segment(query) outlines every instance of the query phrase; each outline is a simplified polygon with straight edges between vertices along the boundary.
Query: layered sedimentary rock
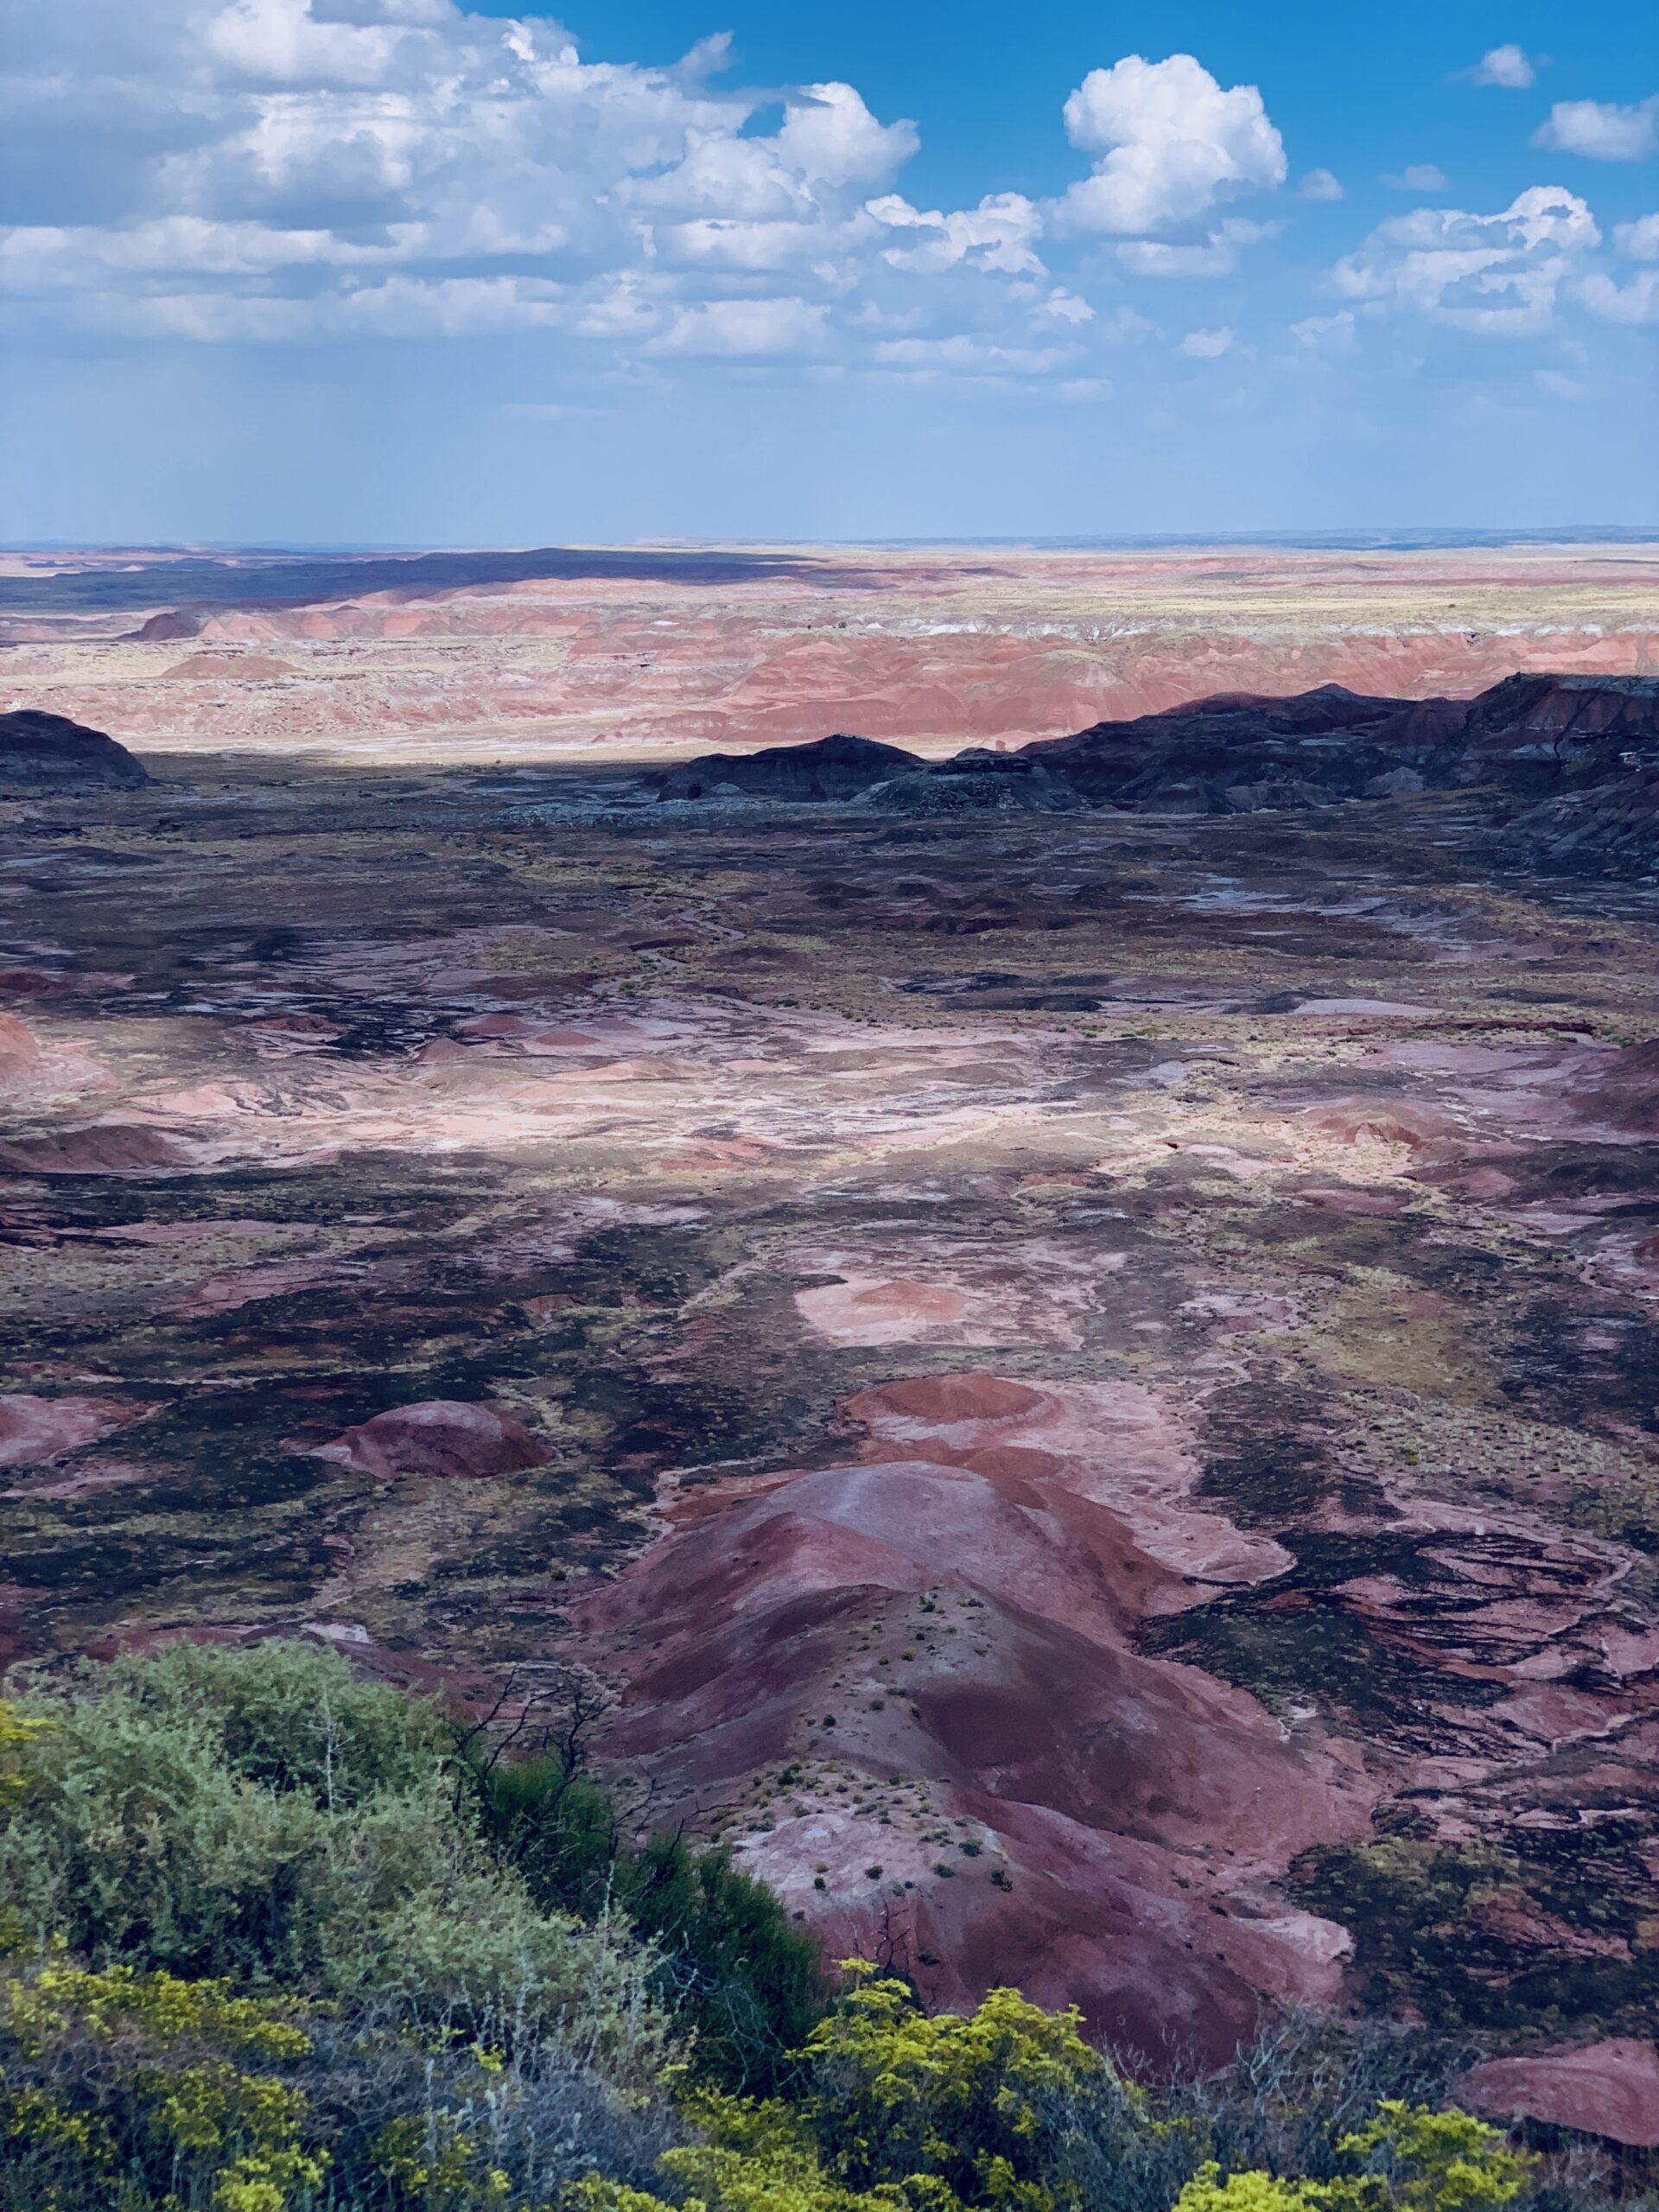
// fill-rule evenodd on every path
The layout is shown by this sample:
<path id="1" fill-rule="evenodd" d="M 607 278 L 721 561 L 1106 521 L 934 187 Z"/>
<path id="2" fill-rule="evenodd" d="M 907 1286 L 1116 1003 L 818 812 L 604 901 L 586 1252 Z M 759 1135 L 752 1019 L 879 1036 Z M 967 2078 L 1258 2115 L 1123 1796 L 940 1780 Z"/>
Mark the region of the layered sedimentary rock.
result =
<path id="1" fill-rule="evenodd" d="M 1081 2002 L 1100 2036 L 1154 2060 L 1177 2044 L 1220 2061 L 1250 2027 L 1263 1989 L 1290 2003 L 1332 2000 L 1348 1944 L 1338 1926 L 1289 1907 L 1271 1886 L 1300 1850 L 1364 1832 L 1372 1794 L 1361 1772 L 1319 1731 L 1285 1733 L 1255 1698 L 1135 1648 L 1140 1627 L 1197 1604 L 1199 1591 L 1270 1581 L 1290 1560 L 1271 1538 L 1245 1535 L 1194 1495 L 1199 1471 L 1177 1411 L 1133 1383 L 1045 1388 L 971 1370 L 921 1377 L 863 1393 L 842 1409 L 856 1449 L 843 1465 L 688 1492 L 671 1513 L 671 1535 L 583 1614 L 586 1629 L 614 1649 L 630 1686 L 609 1745 L 613 1758 L 644 1760 L 673 1796 L 728 1795 L 758 1768 L 793 1771 L 743 1857 L 834 1944 L 874 1954 L 896 1914 L 942 2000 L 958 2004 L 1006 1974 L 1046 2003 Z M 858 1787 L 839 1803 L 829 1773 L 802 1769 L 801 1746 L 814 1740 Z M 1228 1806 L 1224 1850 L 1210 1815 Z M 928 1311 L 925 1285 L 911 1285 L 909 1304 Z"/>
<path id="2" fill-rule="evenodd" d="M 142 765 L 124 747 L 103 733 L 59 715 L 22 708 L 0 715 L 0 793 L 69 793 L 141 788 L 149 780 Z"/>
<path id="3" fill-rule="evenodd" d="M 1096 804 L 1206 812 L 1243 811 L 1490 784 L 1539 798 L 1567 784 L 1622 786 L 1645 766 L 1659 766 L 1659 680 L 1537 674 L 1510 677 L 1468 701 L 1446 698 L 1414 702 L 1357 696 L 1334 684 L 1283 699 L 1222 694 L 1159 715 L 1105 724 L 1027 748 Z"/>
<path id="4" fill-rule="evenodd" d="M 1573 874 L 1594 874 L 1641 879 L 1659 871 L 1659 747 L 1625 772 L 1542 799 L 1516 816 L 1497 836 L 1495 849 L 1502 859 L 1516 868 Z"/>
<path id="5" fill-rule="evenodd" d="M 1623 676 L 1656 670 L 1651 554 L 1640 548 L 1455 550 L 1134 549 L 589 549 L 404 558 L 53 556 L 51 574 L 0 577 L 0 630 L 12 703 L 46 706 L 156 751 L 257 751 L 390 761 L 673 758 L 806 741 L 840 728 L 937 755 L 967 744 L 1007 747 L 1176 708 L 1205 694 L 1288 694 L 1335 683 L 1366 696 L 1468 697 L 1518 668 Z M 181 640 L 197 642 L 180 678 Z M 237 670 L 238 652 L 264 661 Z"/>

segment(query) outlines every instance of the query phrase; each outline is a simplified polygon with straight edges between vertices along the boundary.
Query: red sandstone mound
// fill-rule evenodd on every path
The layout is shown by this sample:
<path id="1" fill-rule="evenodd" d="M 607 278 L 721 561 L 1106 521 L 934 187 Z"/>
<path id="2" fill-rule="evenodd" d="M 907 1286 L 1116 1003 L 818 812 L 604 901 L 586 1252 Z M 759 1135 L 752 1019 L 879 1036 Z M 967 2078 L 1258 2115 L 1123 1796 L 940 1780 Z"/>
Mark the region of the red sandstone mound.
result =
<path id="1" fill-rule="evenodd" d="M 543 1443 L 516 1420 L 484 1404 L 435 1399 L 391 1409 L 344 1432 L 333 1444 L 320 1447 L 318 1456 L 330 1457 L 358 1471 L 378 1477 L 483 1478 L 524 1471 L 546 1465 L 550 1455 Z"/>
<path id="2" fill-rule="evenodd" d="M 970 1374 L 916 1378 L 865 1393 L 844 1409 L 866 1436 L 861 1459 L 768 1481 L 687 1492 L 668 1536 L 586 1605 L 584 1625 L 607 1638 L 626 1686 L 607 1747 L 681 1803 L 728 1799 L 770 1762 L 824 1759 L 856 1783 L 849 1797 L 804 1779 L 742 1847 L 743 1859 L 842 1952 L 901 1928 L 938 2002 L 966 2003 L 997 1982 L 1015 1982 L 1044 2002 L 1080 2001 L 1097 2034 L 1157 2058 L 1171 2043 L 1220 2061 L 1272 2000 L 1328 2001 L 1338 1993 L 1342 1931 L 1292 1906 L 1271 1885 L 1301 1848 L 1363 1829 L 1370 1790 L 1318 1731 L 1288 1733 L 1247 1693 L 1134 1648 L 1139 1623 L 1196 1604 L 1205 1591 L 1273 1576 L 1286 1556 L 1270 1541 L 1243 1535 L 1200 1502 L 1179 1427 L 1154 1395 L 1129 1384 L 1042 1386 Z M 913 1819 L 887 1796 L 896 1776 L 920 1777 L 925 1809 Z"/>
<path id="3" fill-rule="evenodd" d="M 77 1396 L 48 1397 L 26 1394 L 0 1395 L 0 1467 L 46 1462 L 97 1440 L 134 1418 L 137 1408 L 108 1401 Z"/>
<path id="4" fill-rule="evenodd" d="M 45 1055 L 39 1041 L 23 1021 L 10 1013 L 0 1012 L 0 1094 L 31 1088 L 44 1064 Z"/>
<path id="5" fill-rule="evenodd" d="M 0 714 L 0 793 L 71 794 L 84 791 L 137 789 L 150 780 L 138 760 L 113 738 L 60 715 L 24 709 Z"/>
<path id="6" fill-rule="evenodd" d="M 17 1015 L 0 1011 L 0 1100 L 15 1103 L 105 1086 L 110 1079 L 107 1071 L 73 1043 L 64 1040 L 46 1043 Z M 0 972 L 0 990 L 7 988 L 4 974 Z"/>
<path id="7" fill-rule="evenodd" d="M 213 679 L 229 682 L 257 681 L 297 674 L 292 664 L 270 657 L 254 654 L 194 653 L 162 672 L 166 678 Z"/>
<path id="8" fill-rule="evenodd" d="M 1352 1098 L 1311 1110 L 1306 1118 L 1309 1125 L 1321 1135 L 1344 1144 L 1369 1142 L 1400 1145 L 1414 1150 L 1449 1141 L 1462 1133 L 1454 1119 L 1441 1109 L 1397 1098 Z"/>
<path id="9" fill-rule="evenodd" d="M 15 1139 L 0 1144 L 0 1167 L 30 1175 L 138 1175 L 166 1173 L 190 1166 L 189 1156 L 161 1131 L 139 1124 L 109 1123 L 56 1134 Z"/>
<path id="10" fill-rule="evenodd" d="M 205 618 L 202 614 L 185 609 L 168 609 L 150 616 L 131 634 L 135 639 L 145 642 L 168 642 L 196 638 L 200 633 Z"/>
<path id="11" fill-rule="evenodd" d="M 1506 2123 L 1523 2118 L 1603 2136 L 1624 2145 L 1643 2149 L 1659 2148 L 1659 2053 L 1650 2043 L 1617 2037 L 1576 2050 L 1491 2062 L 1473 2069 L 1462 2090 L 1475 2108 Z"/>

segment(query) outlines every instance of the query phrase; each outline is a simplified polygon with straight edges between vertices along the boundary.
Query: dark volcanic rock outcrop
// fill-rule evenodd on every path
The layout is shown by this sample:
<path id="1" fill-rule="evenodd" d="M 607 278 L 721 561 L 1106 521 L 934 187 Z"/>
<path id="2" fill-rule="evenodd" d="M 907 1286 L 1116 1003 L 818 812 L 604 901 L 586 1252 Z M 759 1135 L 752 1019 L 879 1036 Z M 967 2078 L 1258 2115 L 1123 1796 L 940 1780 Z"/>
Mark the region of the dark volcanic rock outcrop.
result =
<path id="1" fill-rule="evenodd" d="M 916 766 L 916 757 L 903 748 L 839 732 L 807 744 L 768 749 L 749 755 L 715 753 L 696 757 L 658 778 L 660 798 L 688 799 L 741 795 L 782 800 L 813 801 L 851 798 L 872 785 Z"/>
<path id="2" fill-rule="evenodd" d="M 62 716 L 33 709 L 16 709 L 0 715 L 0 792 L 52 793 L 137 789 L 150 780 L 137 760 L 113 738 Z"/>
<path id="3" fill-rule="evenodd" d="M 1659 871 L 1659 679 L 1518 677 L 1500 684 L 1471 704 L 1467 733 L 1471 750 L 1489 755 L 1491 777 L 1535 800 L 1509 824 L 1496 842 L 1498 857 L 1529 869 L 1641 878 Z"/>

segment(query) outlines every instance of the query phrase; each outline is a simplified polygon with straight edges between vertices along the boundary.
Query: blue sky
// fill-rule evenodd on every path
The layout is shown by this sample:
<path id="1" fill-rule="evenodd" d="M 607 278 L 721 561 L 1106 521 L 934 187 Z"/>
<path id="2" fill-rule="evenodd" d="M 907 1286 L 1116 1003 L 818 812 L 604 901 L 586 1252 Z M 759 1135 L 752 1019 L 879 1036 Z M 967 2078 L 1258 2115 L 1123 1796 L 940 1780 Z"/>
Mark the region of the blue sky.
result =
<path id="1" fill-rule="evenodd" d="M 553 14 L 474 0 L 0 0 L 0 39 L 14 64 L 0 117 L 0 537 L 17 540 L 505 543 L 671 535 L 829 538 L 1659 524 L 1659 15 L 1648 4 L 1239 5 L 839 4 L 832 9 L 671 0 L 582 0 Z"/>

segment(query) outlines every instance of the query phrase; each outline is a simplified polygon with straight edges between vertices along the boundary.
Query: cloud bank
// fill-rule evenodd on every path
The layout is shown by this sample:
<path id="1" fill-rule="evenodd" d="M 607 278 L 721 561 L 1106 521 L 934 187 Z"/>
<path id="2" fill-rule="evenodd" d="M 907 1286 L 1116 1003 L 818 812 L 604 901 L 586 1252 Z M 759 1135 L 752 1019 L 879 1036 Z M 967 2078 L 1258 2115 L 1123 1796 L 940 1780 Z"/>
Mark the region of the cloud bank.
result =
<path id="1" fill-rule="evenodd" d="M 560 368 L 609 377 L 698 373 L 699 365 L 777 365 L 821 376 L 849 372 L 1104 391 L 1101 355 L 1129 339 L 1234 367 L 1253 357 L 1248 285 L 1300 210 L 1344 199 L 1330 168 L 1309 168 L 1289 195 L 1287 150 L 1257 85 L 1224 83 L 1191 54 L 1125 57 L 1087 72 L 1055 118 L 1082 170 L 1045 198 L 1003 189 L 963 207 L 924 206 L 904 185 L 920 137 L 912 119 L 880 114 L 846 81 L 749 89 L 728 82 L 728 41 L 708 38 L 671 67 L 588 60 L 557 22 L 480 16 L 450 0 L 0 0 L 12 66 L 0 111 L 0 316 L 15 340 L 252 346 L 529 338 Z M 1653 216 L 1618 226 L 1610 255 L 1587 203 L 1566 186 L 1541 182 L 1493 214 L 1432 206 L 1384 222 L 1281 309 L 1278 336 L 1302 358 L 1362 349 L 1374 324 L 1398 314 L 1476 337 L 1540 337 L 1569 311 L 1616 325 L 1651 320 L 1658 250 Z M 1628 162 L 1659 148 L 1659 103 L 1557 102 L 1535 142 L 1553 153 Z M 1518 45 L 1493 47 L 1465 78 L 1524 90 L 1537 67 Z M 1166 337 L 1137 307 L 1185 284 L 1207 290 L 1171 319 L 1186 338 Z M 1449 190 L 1438 166 L 1417 162 L 1384 181 L 1420 194 Z"/>

